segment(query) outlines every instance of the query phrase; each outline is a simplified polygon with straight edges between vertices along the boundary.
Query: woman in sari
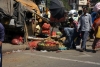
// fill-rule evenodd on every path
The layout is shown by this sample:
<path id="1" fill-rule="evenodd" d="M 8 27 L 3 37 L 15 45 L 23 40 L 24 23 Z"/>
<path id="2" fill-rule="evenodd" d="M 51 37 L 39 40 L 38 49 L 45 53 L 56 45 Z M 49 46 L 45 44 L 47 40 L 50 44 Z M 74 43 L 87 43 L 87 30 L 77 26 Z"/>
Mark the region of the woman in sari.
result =
<path id="1" fill-rule="evenodd" d="M 97 14 L 97 18 L 95 20 L 93 24 L 94 35 L 95 37 L 94 41 L 92 45 L 93 53 L 96 53 L 96 47 L 99 43 L 100 45 L 100 38 L 97 38 L 96 35 L 98 30 L 98 26 L 100 26 L 100 10 L 98 10 Z"/>

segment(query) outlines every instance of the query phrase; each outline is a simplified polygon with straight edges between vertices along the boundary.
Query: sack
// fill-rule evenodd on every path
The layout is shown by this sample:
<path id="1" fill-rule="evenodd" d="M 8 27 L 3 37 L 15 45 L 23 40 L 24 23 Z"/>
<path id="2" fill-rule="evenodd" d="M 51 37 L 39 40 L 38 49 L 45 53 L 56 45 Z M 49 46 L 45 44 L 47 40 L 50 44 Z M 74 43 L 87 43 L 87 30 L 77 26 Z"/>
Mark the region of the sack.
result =
<path id="1" fill-rule="evenodd" d="M 14 45 L 19 45 L 19 40 L 17 39 L 12 39 L 11 43 Z"/>
<path id="2" fill-rule="evenodd" d="M 96 38 L 100 38 L 100 26 L 98 26 L 98 29 L 96 34 Z"/>
<path id="3" fill-rule="evenodd" d="M 33 48 L 37 48 L 37 44 L 42 41 L 32 41 L 28 43 L 29 47 Z"/>
<path id="4" fill-rule="evenodd" d="M 44 29 L 50 29 L 50 24 L 44 23 L 42 27 Z"/>
<path id="5" fill-rule="evenodd" d="M 56 37 L 56 33 L 57 32 L 53 31 L 51 36 L 54 37 L 52 36 Z"/>
<path id="6" fill-rule="evenodd" d="M 42 30 L 42 33 L 45 34 L 50 34 L 50 30 Z"/>

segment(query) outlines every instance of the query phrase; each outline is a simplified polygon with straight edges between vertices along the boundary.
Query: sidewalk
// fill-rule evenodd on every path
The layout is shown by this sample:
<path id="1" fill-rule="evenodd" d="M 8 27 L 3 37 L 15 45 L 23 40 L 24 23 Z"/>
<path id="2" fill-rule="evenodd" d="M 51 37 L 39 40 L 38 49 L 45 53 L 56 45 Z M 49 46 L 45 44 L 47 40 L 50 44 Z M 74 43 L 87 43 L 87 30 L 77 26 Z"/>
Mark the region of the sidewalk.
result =
<path id="1" fill-rule="evenodd" d="M 3 53 L 8 52 L 10 52 L 14 50 L 19 50 L 17 49 L 21 50 L 22 49 L 23 50 L 29 47 L 27 46 L 29 45 L 22 44 L 24 45 L 13 45 L 9 43 L 3 43 L 2 46 L 2 51 Z"/>

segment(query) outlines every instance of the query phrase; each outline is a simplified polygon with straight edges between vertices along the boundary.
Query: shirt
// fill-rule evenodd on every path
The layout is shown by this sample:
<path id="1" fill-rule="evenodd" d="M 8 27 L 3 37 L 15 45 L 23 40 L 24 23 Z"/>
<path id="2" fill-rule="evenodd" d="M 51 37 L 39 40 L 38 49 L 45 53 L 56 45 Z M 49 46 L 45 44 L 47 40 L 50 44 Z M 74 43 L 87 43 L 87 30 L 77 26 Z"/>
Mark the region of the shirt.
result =
<path id="1" fill-rule="evenodd" d="M 5 33 L 4 31 L 4 27 L 0 22 L 0 41 L 4 41 L 4 37 Z"/>
<path id="2" fill-rule="evenodd" d="M 79 29 L 80 27 L 81 31 L 89 31 L 90 31 L 90 30 L 92 27 L 92 19 L 90 14 L 88 13 L 85 14 L 87 15 L 81 15 L 80 20 L 79 18 L 78 28 L 76 29 Z"/>
<path id="3" fill-rule="evenodd" d="M 96 25 L 100 25 L 100 18 L 98 18 L 94 21 L 93 26 L 94 27 L 96 27 Z"/>
<path id="4" fill-rule="evenodd" d="M 94 23 L 94 21 L 96 18 L 97 13 L 95 12 L 94 11 L 91 15 L 92 19 L 92 23 Z"/>

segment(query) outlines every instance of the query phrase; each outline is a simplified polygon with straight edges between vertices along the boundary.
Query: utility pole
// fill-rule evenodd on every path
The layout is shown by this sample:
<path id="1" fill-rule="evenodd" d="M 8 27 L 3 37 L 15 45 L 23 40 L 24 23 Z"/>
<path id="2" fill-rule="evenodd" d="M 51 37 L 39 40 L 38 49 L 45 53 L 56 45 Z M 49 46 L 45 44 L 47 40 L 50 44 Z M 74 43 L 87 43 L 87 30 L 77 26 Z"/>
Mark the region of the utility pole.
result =
<path id="1" fill-rule="evenodd" d="M 47 1 L 47 0 L 46 1 L 46 15 L 48 11 L 47 4 L 48 6 Z"/>

